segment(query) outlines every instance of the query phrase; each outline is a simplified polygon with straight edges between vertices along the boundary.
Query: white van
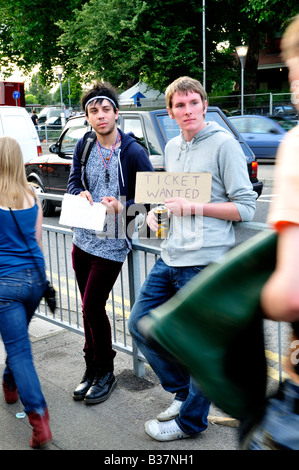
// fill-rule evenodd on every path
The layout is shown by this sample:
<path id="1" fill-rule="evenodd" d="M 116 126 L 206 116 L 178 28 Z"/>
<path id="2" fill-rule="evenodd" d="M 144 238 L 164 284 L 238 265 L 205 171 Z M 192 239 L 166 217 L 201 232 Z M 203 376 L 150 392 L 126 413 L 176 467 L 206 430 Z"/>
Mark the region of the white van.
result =
<path id="1" fill-rule="evenodd" d="M 0 106 L 0 136 L 9 136 L 15 138 L 21 146 L 24 162 L 25 163 L 37 157 L 42 155 L 42 150 L 39 138 L 37 132 L 29 115 L 25 108 L 14 106 Z"/>

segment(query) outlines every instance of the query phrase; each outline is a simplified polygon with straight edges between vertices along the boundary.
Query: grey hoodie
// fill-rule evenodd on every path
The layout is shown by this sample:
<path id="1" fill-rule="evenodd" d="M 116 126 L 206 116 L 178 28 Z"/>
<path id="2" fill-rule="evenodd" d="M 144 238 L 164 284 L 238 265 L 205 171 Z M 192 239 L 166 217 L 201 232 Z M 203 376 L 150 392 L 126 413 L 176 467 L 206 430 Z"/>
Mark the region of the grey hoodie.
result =
<path id="1" fill-rule="evenodd" d="M 246 158 L 239 144 L 231 134 L 215 122 L 207 122 L 206 127 L 202 130 L 188 143 L 182 133 L 170 141 L 165 147 L 166 170 L 170 172 L 208 172 L 212 174 L 211 203 L 232 202 L 236 205 L 240 214 L 242 221 L 251 221 L 255 212 L 256 194 L 249 179 Z M 171 266 L 204 266 L 215 261 L 235 244 L 235 236 L 232 221 L 209 217 L 188 215 L 181 217 L 171 216 L 169 236 L 161 245 L 162 251 L 161 255 L 164 262 Z"/>

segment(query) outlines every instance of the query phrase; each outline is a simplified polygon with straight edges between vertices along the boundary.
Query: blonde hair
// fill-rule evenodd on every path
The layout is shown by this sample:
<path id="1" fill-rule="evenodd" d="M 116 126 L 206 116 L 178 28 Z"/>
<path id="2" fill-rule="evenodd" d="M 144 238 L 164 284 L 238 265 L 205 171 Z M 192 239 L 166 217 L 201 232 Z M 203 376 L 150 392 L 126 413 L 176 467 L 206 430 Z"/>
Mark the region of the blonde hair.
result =
<path id="1" fill-rule="evenodd" d="M 0 138 L 0 206 L 5 207 L 11 207 L 15 209 L 22 209 L 26 199 L 29 204 L 32 196 L 36 197 L 28 184 L 26 177 L 23 159 L 22 151 L 17 141 L 10 137 L 5 136 Z"/>
<path id="2" fill-rule="evenodd" d="M 184 76 L 177 79 L 168 86 L 165 92 L 166 105 L 171 111 L 172 107 L 172 99 L 175 92 L 181 93 L 186 95 L 190 92 L 198 93 L 201 97 L 203 104 L 207 100 L 207 96 L 205 91 L 202 85 L 199 81 L 186 76 Z"/>
<path id="3" fill-rule="evenodd" d="M 296 15 L 291 21 L 284 34 L 281 43 L 282 57 L 284 61 L 299 55 L 299 15 Z"/>

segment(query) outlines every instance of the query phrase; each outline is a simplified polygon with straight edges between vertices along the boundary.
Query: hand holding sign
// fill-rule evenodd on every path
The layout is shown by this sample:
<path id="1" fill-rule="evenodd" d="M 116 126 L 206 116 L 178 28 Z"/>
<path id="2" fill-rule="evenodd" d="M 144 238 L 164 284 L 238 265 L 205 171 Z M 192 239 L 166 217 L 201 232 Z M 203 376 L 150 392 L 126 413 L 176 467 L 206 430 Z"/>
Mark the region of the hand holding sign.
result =
<path id="1" fill-rule="evenodd" d="M 63 200 L 61 213 L 59 223 L 68 226 L 95 230 L 100 232 L 103 231 L 106 213 L 106 207 L 101 203 L 95 203 L 91 204 L 87 198 L 77 195 L 65 194 Z"/>
<path id="2" fill-rule="evenodd" d="M 183 198 L 174 198 L 170 199 L 166 199 L 165 201 L 165 205 L 174 216 L 183 216 L 190 215 L 192 212 L 192 203 Z"/>

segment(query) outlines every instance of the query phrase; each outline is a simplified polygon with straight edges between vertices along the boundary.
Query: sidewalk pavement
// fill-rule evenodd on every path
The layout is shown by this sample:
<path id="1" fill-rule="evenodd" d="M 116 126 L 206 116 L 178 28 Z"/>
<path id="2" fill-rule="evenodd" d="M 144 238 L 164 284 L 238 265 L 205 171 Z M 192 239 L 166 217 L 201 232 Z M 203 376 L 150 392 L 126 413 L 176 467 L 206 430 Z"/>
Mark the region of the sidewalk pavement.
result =
<path id="1" fill-rule="evenodd" d="M 115 373 L 118 385 L 108 400 L 97 405 L 87 405 L 83 402 L 77 402 L 72 399 L 72 392 L 81 380 L 84 370 L 84 362 L 82 352 L 84 337 L 38 318 L 34 318 L 29 328 L 35 365 L 49 409 L 51 430 L 54 440 L 43 449 L 48 450 L 102 450 L 104 457 L 110 459 L 116 455 L 130 455 L 130 451 L 147 451 L 154 454 L 166 454 L 172 451 L 182 456 L 187 453 L 196 454 L 201 450 L 238 450 L 238 431 L 235 423 L 212 405 L 210 412 L 210 422 L 207 430 L 196 437 L 169 442 L 159 442 L 150 438 L 144 431 L 144 424 L 148 419 L 155 418 L 159 412 L 165 409 L 171 404 L 173 397 L 162 389 L 153 371 L 147 366 L 144 378 L 138 378 L 134 375 L 132 356 L 118 351 L 115 360 Z M 20 400 L 12 405 L 7 405 L 4 399 L 1 386 L 0 397 L 0 419 L 1 425 L 0 450 L 31 450 L 29 443 L 32 431 L 27 417 L 17 419 L 16 414 L 24 411 Z M 1 378 L 4 368 L 5 356 L 3 344 L 0 339 L 0 370 Z M 226 424 L 214 424 L 218 420 Z"/>

